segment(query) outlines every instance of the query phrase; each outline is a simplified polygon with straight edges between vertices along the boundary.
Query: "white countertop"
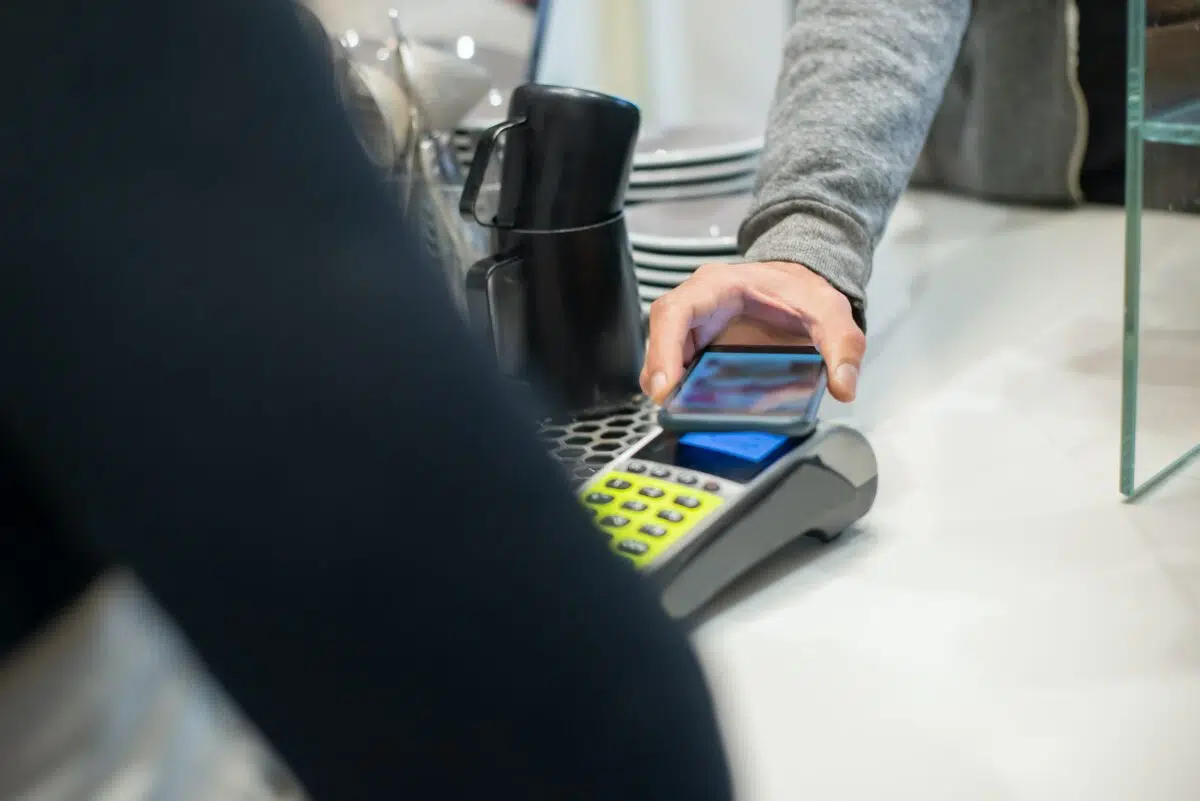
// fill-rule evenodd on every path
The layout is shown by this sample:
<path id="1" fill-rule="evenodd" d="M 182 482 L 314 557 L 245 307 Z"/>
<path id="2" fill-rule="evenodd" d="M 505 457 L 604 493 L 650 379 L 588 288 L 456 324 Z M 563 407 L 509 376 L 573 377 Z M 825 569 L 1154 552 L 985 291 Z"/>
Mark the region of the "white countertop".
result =
<path id="1" fill-rule="evenodd" d="M 875 510 L 833 546 L 803 545 L 746 582 L 695 634 L 715 690 L 744 801 L 1196 801 L 1200 792 L 1200 467 L 1191 468 L 1136 505 L 1123 503 L 1117 491 L 1124 214 L 1119 210 L 1017 211 L 915 193 L 906 198 L 879 255 L 871 291 L 870 350 L 859 401 L 852 410 L 830 404 L 824 414 L 850 420 L 869 434 L 880 461 L 880 492 Z M 1154 332 L 1144 357 L 1142 454 L 1157 469 L 1200 440 L 1200 264 L 1182 257 L 1200 252 L 1200 216 L 1149 220 L 1146 234 L 1155 240 L 1143 314 Z"/>

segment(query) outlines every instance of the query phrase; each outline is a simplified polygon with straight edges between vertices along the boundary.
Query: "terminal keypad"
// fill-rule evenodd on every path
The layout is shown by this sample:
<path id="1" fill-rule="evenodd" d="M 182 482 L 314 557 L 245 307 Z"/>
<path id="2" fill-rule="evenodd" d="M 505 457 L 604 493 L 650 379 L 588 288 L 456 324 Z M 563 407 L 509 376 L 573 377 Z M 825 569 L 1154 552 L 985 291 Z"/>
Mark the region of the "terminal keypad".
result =
<path id="1" fill-rule="evenodd" d="M 724 502 L 718 482 L 706 481 L 702 484 L 694 475 L 672 470 L 665 466 L 633 462 L 615 471 L 602 472 L 581 494 L 582 502 L 594 515 L 599 528 L 608 535 L 611 548 L 640 567 L 646 567 L 665 551 L 694 529 Z"/>

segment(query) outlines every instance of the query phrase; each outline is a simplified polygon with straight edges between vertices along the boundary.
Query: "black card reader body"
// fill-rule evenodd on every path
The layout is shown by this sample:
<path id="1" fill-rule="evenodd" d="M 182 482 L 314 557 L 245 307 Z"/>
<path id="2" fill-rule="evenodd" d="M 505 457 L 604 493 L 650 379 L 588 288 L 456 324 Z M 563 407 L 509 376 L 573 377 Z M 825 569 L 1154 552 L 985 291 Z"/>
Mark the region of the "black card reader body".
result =
<path id="1" fill-rule="evenodd" d="M 877 461 L 865 436 L 850 427 L 823 423 L 802 439 L 750 434 L 681 434 L 656 430 L 623 453 L 583 485 L 580 496 L 613 548 L 660 586 L 665 608 L 674 618 L 693 615 L 739 577 L 801 536 L 809 536 L 829 543 L 870 510 L 877 492 Z"/>

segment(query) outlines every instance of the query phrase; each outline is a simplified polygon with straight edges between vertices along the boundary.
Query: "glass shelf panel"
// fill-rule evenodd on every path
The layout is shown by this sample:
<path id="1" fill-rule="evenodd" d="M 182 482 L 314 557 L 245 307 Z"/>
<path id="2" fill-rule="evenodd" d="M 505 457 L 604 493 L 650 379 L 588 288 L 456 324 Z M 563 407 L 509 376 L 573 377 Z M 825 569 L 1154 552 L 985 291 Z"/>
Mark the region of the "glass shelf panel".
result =
<path id="1" fill-rule="evenodd" d="M 1133 499 L 1180 472 L 1200 479 L 1200 317 L 1194 310 L 1200 306 L 1200 1 L 1178 0 L 1169 20 L 1162 13 L 1163 0 L 1150 0 L 1160 8 L 1147 19 L 1147 0 L 1129 0 L 1128 83 L 1128 123 L 1126 180 L 1126 229 L 1120 490 Z"/>
<path id="2" fill-rule="evenodd" d="M 1142 123 L 1142 133 L 1145 141 L 1190 146 L 1200 146 L 1200 98 L 1175 108 L 1149 117 Z"/>

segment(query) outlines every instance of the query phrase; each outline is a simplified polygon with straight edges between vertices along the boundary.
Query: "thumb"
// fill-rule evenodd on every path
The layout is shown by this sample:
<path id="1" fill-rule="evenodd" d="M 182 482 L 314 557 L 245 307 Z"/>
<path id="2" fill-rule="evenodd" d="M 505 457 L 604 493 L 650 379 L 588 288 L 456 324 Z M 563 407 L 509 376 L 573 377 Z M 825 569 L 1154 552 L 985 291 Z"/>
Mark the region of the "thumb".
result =
<path id="1" fill-rule="evenodd" d="M 836 313 L 810 329 L 814 343 L 821 353 L 827 366 L 829 391 L 840 402 L 850 402 L 856 398 L 859 375 L 866 347 L 866 338 L 849 313 Z"/>

